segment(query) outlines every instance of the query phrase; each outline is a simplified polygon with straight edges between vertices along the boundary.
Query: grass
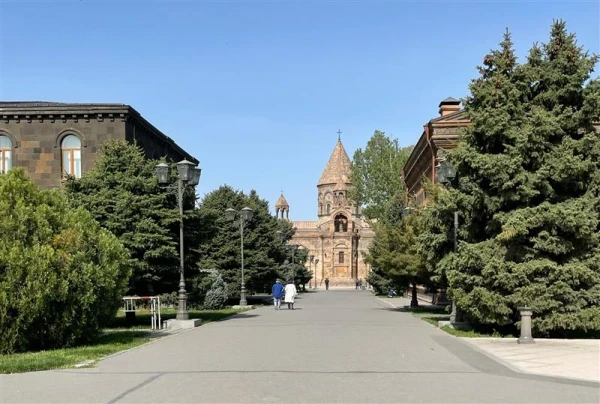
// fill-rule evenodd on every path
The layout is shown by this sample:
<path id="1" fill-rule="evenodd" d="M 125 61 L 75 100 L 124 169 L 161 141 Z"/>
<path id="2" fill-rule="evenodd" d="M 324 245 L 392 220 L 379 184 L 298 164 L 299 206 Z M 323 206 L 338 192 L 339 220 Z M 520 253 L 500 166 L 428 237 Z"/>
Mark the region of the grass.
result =
<path id="1" fill-rule="evenodd" d="M 150 332 L 150 313 L 146 311 L 136 312 L 137 324 L 132 327 L 127 326 L 124 312 L 120 310 L 103 335 L 88 345 L 76 347 L 35 352 L 29 352 L 6 355 L 0 355 L 0 374 L 29 372 L 72 367 L 83 362 L 92 361 L 84 366 L 86 367 L 92 366 L 94 362 L 106 356 L 144 344 L 159 336 Z M 213 321 L 219 321 L 238 313 L 244 310 L 223 309 L 221 310 L 188 310 L 191 319 L 201 318 L 203 324 Z M 176 317 L 176 309 L 161 309 L 161 321 Z"/>
<path id="2" fill-rule="evenodd" d="M 7 355 L 0 355 L 0 374 L 7 373 L 16 373 L 72 367 L 77 364 L 86 361 L 95 361 L 101 358 L 148 342 L 152 338 L 150 332 L 138 331 L 132 332 L 124 331 L 119 332 L 113 332 L 98 337 L 96 341 L 88 345 L 77 347 L 35 352 L 30 352 Z"/>

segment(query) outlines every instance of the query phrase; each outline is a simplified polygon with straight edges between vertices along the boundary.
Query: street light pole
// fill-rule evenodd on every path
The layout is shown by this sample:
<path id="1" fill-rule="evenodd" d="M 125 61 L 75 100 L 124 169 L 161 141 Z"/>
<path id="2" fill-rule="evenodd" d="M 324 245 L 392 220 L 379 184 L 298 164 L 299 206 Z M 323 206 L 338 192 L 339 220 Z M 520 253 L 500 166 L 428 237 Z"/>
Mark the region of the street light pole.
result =
<path id="1" fill-rule="evenodd" d="M 251 208 L 245 206 L 239 213 L 241 242 L 240 246 L 241 256 L 241 275 L 240 306 L 247 306 L 245 279 L 244 254 L 244 223 L 251 220 L 254 212 Z M 231 221 L 234 221 L 238 212 L 235 210 L 230 208 L 225 210 L 225 214 L 227 219 Z"/>
<path id="2" fill-rule="evenodd" d="M 183 221 L 184 215 L 183 203 L 184 191 L 187 186 L 194 188 L 199 182 L 201 174 L 201 168 L 195 167 L 195 163 L 184 160 L 176 164 L 178 173 L 177 186 L 171 185 L 171 179 L 170 168 L 167 164 L 163 163 L 158 164 L 155 169 L 155 174 L 158 180 L 159 185 L 165 189 L 170 193 L 175 193 L 177 200 L 179 211 L 180 232 L 179 236 L 180 240 L 180 247 L 179 251 L 180 255 L 180 276 L 178 296 L 178 310 L 176 316 L 176 320 L 189 320 L 189 315 L 187 309 L 187 296 L 184 272 L 184 225 Z"/>
<path id="3" fill-rule="evenodd" d="M 447 186 L 452 188 L 452 181 L 456 179 L 457 174 L 456 169 L 449 164 L 444 158 L 436 167 L 438 181 Z M 459 213 L 457 209 L 454 213 L 453 249 L 455 253 L 457 252 L 458 234 L 458 227 L 459 223 L 458 219 Z M 461 316 L 455 301 L 455 296 L 452 297 L 452 310 L 450 316 L 450 320 L 451 324 L 461 321 Z"/>

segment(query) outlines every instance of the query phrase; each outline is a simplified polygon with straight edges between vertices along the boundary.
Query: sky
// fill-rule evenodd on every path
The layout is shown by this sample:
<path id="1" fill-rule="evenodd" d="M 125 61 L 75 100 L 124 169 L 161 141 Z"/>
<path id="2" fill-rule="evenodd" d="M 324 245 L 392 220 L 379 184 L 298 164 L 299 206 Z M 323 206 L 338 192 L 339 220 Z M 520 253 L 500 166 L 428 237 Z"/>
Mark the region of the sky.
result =
<path id="1" fill-rule="evenodd" d="M 576 33 L 579 44 L 591 52 L 600 53 L 600 1 L 399 1 L 212 1 L 90 0 L 60 1 L 0 0 L 0 101 L 33 101 L 123 103 L 131 106 L 200 161 L 203 172 L 197 191 L 200 197 L 224 184 L 246 192 L 254 189 L 273 206 L 282 190 L 290 206 L 290 220 L 315 220 L 317 215 L 316 185 L 338 138 L 337 130 L 351 159 L 355 149 L 364 147 L 375 130 L 381 130 L 405 147 L 416 143 L 425 123 L 438 115 L 438 103 L 447 97 L 463 98 L 486 53 L 497 47 L 508 27 L 521 61 L 534 42 L 546 42 L 553 19 L 564 19 L 570 31 Z"/>

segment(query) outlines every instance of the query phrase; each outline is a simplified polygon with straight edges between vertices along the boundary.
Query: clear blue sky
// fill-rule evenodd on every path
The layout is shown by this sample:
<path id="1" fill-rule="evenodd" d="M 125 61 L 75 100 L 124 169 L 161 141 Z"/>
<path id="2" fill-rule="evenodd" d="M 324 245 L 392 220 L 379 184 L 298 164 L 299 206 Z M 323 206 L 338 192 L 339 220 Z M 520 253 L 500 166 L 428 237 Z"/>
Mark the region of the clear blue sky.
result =
<path id="1" fill-rule="evenodd" d="M 316 184 L 336 142 L 338 128 L 350 157 L 356 148 L 363 147 L 375 129 L 383 130 L 404 145 L 414 144 L 422 132 L 422 125 L 437 114 L 438 102 L 449 96 L 458 98 L 468 94 L 468 85 L 484 55 L 500 41 L 506 26 L 511 30 L 519 54 L 522 58 L 534 41 L 546 42 L 553 17 L 567 20 L 568 28 L 577 34 L 581 46 L 600 54 L 600 12 L 598 1 L 364 1 L 135 1 L 131 0 L 61 1 L 0 0 L 0 99 L 75 102 L 113 102 L 130 104 L 202 162 L 203 172 L 199 192 L 201 196 L 225 183 L 246 191 L 253 188 L 273 205 L 282 189 L 291 207 L 291 219 L 316 219 Z"/>

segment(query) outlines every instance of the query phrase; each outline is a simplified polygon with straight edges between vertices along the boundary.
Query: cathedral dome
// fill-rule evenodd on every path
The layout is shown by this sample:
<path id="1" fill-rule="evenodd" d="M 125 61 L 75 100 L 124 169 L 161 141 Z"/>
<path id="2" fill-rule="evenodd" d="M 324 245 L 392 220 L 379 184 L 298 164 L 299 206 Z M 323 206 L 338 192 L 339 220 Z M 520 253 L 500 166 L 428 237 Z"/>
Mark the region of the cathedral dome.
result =
<path id="1" fill-rule="evenodd" d="M 349 179 L 351 172 L 351 161 L 347 154 L 341 141 L 338 139 L 335 147 L 325 168 L 319 181 L 318 186 L 324 185 L 347 184 L 349 183 Z"/>

